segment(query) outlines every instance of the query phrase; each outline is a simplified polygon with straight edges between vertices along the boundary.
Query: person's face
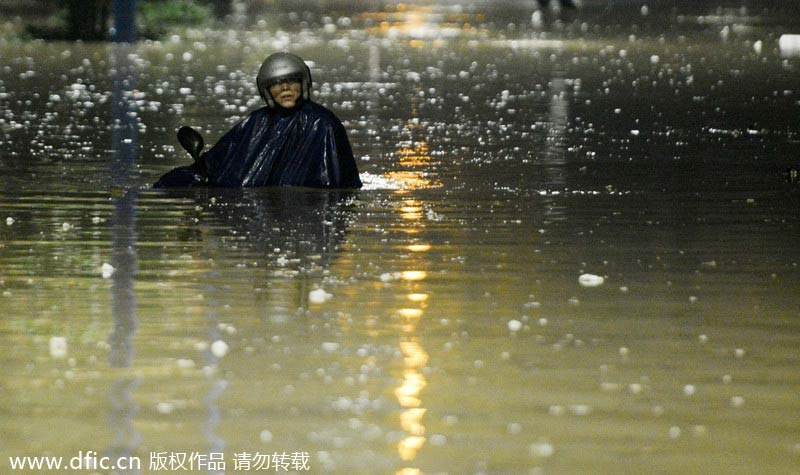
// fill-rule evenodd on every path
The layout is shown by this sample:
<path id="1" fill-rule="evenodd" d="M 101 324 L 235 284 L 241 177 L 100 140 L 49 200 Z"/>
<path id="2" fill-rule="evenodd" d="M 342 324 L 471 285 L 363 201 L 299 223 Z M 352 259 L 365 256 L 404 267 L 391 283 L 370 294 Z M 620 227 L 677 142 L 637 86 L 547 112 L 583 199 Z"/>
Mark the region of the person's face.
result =
<path id="1" fill-rule="evenodd" d="M 295 106 L 301 95 L 301 82 L 295 79 L 287 79 L 270 87 L 269 91 L 272 97 L 281 107 L 289 109 Z"/>

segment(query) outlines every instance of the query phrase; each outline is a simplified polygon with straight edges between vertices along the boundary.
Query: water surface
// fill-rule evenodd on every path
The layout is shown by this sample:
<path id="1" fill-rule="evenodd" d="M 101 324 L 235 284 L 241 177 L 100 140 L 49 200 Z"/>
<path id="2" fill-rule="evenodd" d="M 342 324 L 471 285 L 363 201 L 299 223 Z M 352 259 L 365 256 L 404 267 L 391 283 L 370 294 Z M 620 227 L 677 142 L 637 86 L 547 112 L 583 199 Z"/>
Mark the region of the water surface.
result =
<path id="1" fill-rule="evenodd" d="M 509 19 L 496 11 L 445 9 L 343 13 L 328 19 L 312 12 L 276 33 L 268 24 L 231 32 L 194 32 L 129 48 L 90 44 L 0 42 L 4 67 L 0 71 L 0 346 L 0 431 L 3 474 L 9 456 L 76 455 L 80 450 L 142 457 L 145 472 L 152 452 L 224 452 L 230 474 L 238 453 L 308 452 L 310 473 L 380 474 L 663 473 L 798 473 L 800 465 L 800 305 L 798 186 L 787 183 L 782 172 L 797 165 L 798 59 L 781 53 L 776 39 L 796 26 L 773 10 L 657 11 L 612 25 L 598 9 L 534 29 L 529 13 Z M 355 193 L 272 189 L 157 191 L 148 187 L 162 172 L 189 162 L 173 135 L 179 125 L 195 125 L 211 143 L 248 111 L 260 106 L 252 76 L 272 48 L 288 48 L 312 62 L 317 99 L 344 119 L 367 187 Z M 580 285 L 583 273 L 605 278 L 598 288 Z"/>

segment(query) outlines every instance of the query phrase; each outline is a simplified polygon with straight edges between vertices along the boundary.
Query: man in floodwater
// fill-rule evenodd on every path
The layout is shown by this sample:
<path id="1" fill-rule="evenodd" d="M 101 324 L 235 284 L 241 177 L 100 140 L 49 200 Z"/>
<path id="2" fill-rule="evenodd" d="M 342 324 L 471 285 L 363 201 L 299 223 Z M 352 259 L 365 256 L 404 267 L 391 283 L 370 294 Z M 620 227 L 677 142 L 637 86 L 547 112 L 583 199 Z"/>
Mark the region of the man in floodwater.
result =
<path id="1" fill-rule="evenodd" d="M 267 106 L 253 112 L 237 124 L 191 167 L 181 167 L 182 171 L 190 168 L 192 173 L 180 172 L 176 169 L 163 176 L 155 187 L 196 186 L 202 184 L 227 187 L 264 186 L 299 186 L 321 188 L 361 188 L 361 182 L 346 132 L 341 122 L 332 111 L 310 100 L 312 82 L 310 70 L 299 56 L 288 53 L 276 53 L 269 56 L 262 64 L 257 76 L 257 87 Z"/>

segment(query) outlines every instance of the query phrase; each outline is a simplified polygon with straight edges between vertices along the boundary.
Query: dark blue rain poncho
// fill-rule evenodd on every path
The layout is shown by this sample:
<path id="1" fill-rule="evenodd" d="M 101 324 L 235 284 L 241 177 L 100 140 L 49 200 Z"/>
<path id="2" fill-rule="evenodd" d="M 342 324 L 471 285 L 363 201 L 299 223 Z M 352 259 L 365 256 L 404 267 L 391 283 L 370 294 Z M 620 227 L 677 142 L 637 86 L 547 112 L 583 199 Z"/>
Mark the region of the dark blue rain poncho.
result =
<path id="1" fill-rule="evenodd" d="M 310 100 L 304 100 L 291 109 L 264 107 L 253 112 L 237 124 L 228 132 L 203 156 L 208 172 L 207 184 L 211 186 L 230 187 L 275 186 L 297 186 L 321 188 L 360 188 L 362 184 L 345 130 L 340 120 L 328 109 Z M 178 168 L 164 175 L 155 187 L 197 186 L 197 169 L 193 166 Z"/>

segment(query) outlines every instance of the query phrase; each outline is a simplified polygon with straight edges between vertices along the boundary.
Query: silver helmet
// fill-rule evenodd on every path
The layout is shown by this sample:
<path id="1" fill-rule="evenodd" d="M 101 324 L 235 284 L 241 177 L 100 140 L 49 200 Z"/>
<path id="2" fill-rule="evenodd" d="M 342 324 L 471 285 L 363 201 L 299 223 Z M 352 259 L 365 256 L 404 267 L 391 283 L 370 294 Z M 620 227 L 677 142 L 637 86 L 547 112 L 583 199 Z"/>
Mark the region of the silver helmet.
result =
<path id="1" fill-rule="evenodd" d="M 272 108 L 276 105 L 269 91 L 270 87 L 286 79 L 298 79 L 301 83 L 301 97 L 305 100 L 309 100 L 312 83 L 310 69 L 301 58 L 291 53 L 279 52 L 271 55 L 265 59 L 260 68 L 257 77 L 257 85 L 260 95 L 266 102 L 268 106 Z"/>

